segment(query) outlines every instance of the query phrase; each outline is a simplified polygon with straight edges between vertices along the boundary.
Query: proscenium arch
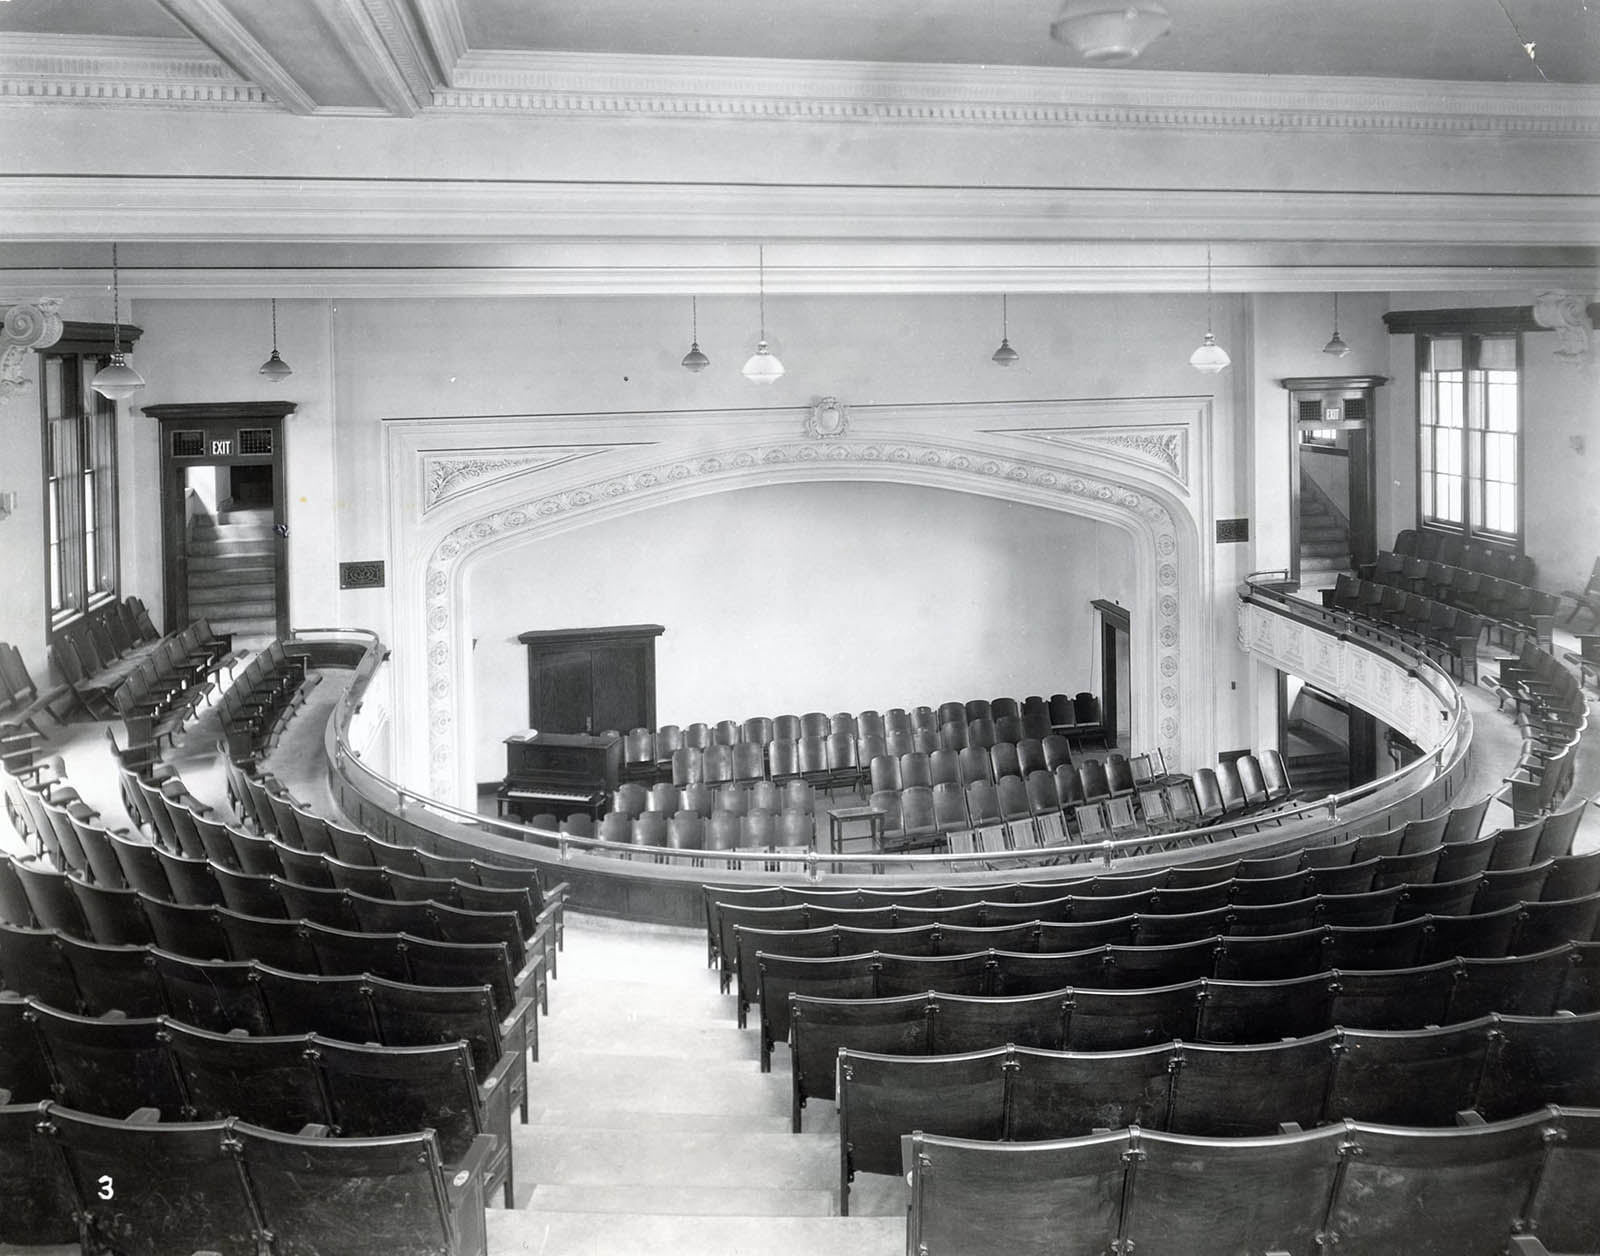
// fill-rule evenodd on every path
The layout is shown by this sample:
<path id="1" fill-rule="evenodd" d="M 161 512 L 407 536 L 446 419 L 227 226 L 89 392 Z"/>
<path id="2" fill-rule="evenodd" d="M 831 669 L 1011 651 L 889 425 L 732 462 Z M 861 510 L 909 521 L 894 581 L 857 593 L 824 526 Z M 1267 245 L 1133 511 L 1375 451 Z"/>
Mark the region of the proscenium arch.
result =
<path id="1" fill-rule="evenodd" d="M 888 439 L 733 441 L 711 448 L 650 460 L 583 483 L 505 504 L 505 493 L 483 494 L 482 504 L 433 542 L 421 570 L 427 703 L 427 782 L 432 797 L 470 803 L 476 788 L 463 749 L 470 744 L 474 708 L 469 625 L 461 611 L 470 571 L 500 549 L 679 500 L 762 485 L 831 480 L 894 482 L 971 493 L 1057 510 L 1113 525 L 1132 538 L 1138 594 L 1132 612 L 1136 669 L 1157 682 L 1139 687 L 1134 726 L 1155 740 L 1171 762 L 1180 762 L 1184 740 L 1205 740 L 1201 715 L 1210 704 L 1197 668 L 1185 673 L 1178 663 L 1183 649 L 1205 652 L 1210 647 L 1206 598 L 1210 570 L 1195 510 L 1141 464 L 1083 466 L 1082 452 L 1038 443 L 1024 450 L 919 435 Z"/>

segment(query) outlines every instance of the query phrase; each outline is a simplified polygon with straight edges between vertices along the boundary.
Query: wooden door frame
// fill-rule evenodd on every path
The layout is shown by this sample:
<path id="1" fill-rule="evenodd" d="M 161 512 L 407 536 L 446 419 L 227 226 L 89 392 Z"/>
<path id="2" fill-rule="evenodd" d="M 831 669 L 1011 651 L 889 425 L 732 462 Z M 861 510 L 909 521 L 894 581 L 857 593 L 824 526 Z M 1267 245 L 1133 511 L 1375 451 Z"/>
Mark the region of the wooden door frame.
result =
<path id="1" fill-rule="evenodd" d="M 143 413 L 159 422 L 164 600 L 165 631 L 178 631 L 188 623 L 188 576 L 185 530 L 184 470 L 204 466 L 270 465 L 273 473 L 272 499 L 273 525 L 275 632 L 280 638 L 289 632 L 289 593 L 286 515 L 287 495 L 286 418 L 297 410 L 297 403 L 273 401 L 167 404 L 142 407 Z M 243 454 L 240 429 L 264 429 L 272 432 L 270 454 Z M 201 452 L 192 454 L 174 454 L 174 433 L 181 431 L 201 433 Z"/>
<path id="2" fill-rule="evenodd" d="M 1114 739 L 1118 729 L 1117 679 L 1119 675 L 1116 660 L 1116 637 L 1120 633 L 1129 637 L 1131 662 L 1131 613 L 1118 603 L 1102 599 L 1093 599 L 1090 604 L 1098 614 L 1101 658 L 1100 694 L 1102 722 Z M 1130 666 L 1128 682 L 1131 691 L 1133 678 Z"/>
<path id="3" fill-rule="evenodd" d="M 1325 377 L 1287 377 L 1278 381 L 1288 394 L 1289 441 L 1289 549 L 1287 567 L 1290 579 L 1297 585 L 1300 579 L 1301 441 L 1297 402 L 1310 394 L 1319 396 L 1326 402 L 1364 398 L 1369 402 L 1365 421 L 1340 419 L 1322 425 L 1331 428 L 1340 428 L 1351 432 L 1349 455 L 1351 553 L 1357 563 L 1372 561 L 1377 553 L 1374 430 L 1376 389 L 1389 381 L 1388 377 L 1375 375 Z"/>

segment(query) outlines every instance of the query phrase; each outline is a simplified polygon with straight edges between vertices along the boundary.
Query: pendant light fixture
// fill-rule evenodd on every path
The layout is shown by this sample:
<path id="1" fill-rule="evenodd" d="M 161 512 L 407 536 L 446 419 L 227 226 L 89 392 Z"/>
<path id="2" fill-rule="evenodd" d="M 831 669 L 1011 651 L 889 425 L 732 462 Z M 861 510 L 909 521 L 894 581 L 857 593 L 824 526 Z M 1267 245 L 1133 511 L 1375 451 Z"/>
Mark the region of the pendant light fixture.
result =
<path id="1" fill-rule="evenodd" d="M 1350 351 L 1350 347 L 1341 337 L 1338 326 L 1338 294 L 1336 291 L 1333 295 L 1333 332 L 1332 336 L 1322 349 L 1323 353 L 1339 358 L 1346 356 Z"/>
<path id="2" fill-rule="evenodd" d="M 114 401 L 126 399 L 144 387 L 145 381 L 127 362 L 120 345 L 119 291 L 117 244 L 112 243 L 113 311 L 113 350 L 108 364 L 100 369 L 90 380 L 91 389 Z"/>
<path id="3" fill-rule="evenodd" d="M 1116 65 L 1131 61 L 1170 29 L 1171 18 L 1164 6 L 1154 0 L 1067 0 L 1049 31 L 1053 38 L 1070 46 L 1084 61 L 1101 65 Z"/>
<path id="4" fill-rule="evenodd" d="M 259 369 L 259 373 L 275 383 L 280 381 L 293 373 L 291 367 L 280 357 L 277 344 L 276 299 L 271 300 L 272 349 L 269 357 Z"/>
<path id="5" fill-rule="evenodd" d="M 1002 293 L 1002 341 L 991 357 L 992 362 L 1001 367 L 1008 367 L 1014 364 L 1020 356 L 1016 350 L 1009 345 L 1008 336 L 1008 322 L 1007 295 Z"/>
<path id="6" fill-rule="evenodd" d="M 1190 365 L 1202 373 L 1216 374 L 1230 365 L 1231 359 L 1224 349 L 1216 343 L 1212 327 L 1212 262 L 1211 247 L 1208 242 L 1207 249 L 1206 292 L 1207 296 L 1207 329 L 1202 343 L 1189 358 Z"/>
<path id="7" fill-rule="evenodd" d="M 760 335 L 756 351 L 742 367 L 742 374 L 753 383 L 773 383 L 784 374 L 785 368 L 779 359 L 770 351 L 765 334 L 764 309 L 764 246 L 758 246 L 758 288 L 760 303 Z"/>
<path id="8" fill-rule="evenodd" d="M 697 298 L 691 297 L 692 329 L 691 347 L 681 360 L 681 365 L 687 370 L 697 373 L 705 368 L 710 364 L 710 360 L 700 349 L 697 338 Z"/>

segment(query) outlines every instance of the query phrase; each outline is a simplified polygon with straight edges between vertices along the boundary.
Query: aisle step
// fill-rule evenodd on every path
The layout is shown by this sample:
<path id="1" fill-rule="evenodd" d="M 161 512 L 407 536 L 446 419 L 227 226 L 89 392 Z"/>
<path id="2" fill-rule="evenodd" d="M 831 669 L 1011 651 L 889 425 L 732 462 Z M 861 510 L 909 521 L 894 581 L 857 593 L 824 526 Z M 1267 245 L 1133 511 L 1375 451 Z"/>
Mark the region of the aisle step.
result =
<path id="1" fill-rule="evenodd" d="M 543 1125 L 513 1126 L 512 1140 L 517 1179 L 520 1184 L 612 1185 L 627 1184 L 670 1186 L 712 1183 L 743 1187 L 826 1189 L 837 1179 L 838 1139 L 820 1134 L 717 1129 L 605 1129 Z"/>
<path id="2" fill-rule="evenodd" d="M 739 1217 L 685 1216 L 491 1209 L 488 1213 L 488 1250 L 496 1256 L 537 1252 L 538 1256 L 629 1256 L 636 1253 L 693 1253 L 697 1256 L 899 1256 L 906 1246 L 904 1217 Z"/>
<path id="3" fill-rule="evenodd" d="M 734 1187 L 713 1184 L 703 1185 L 644 1186 L 635 1184 L 604 1186 L 541 1184 L 535 1187 L 526 1202 L 518 1200 L 518 1208 L 549 1213 L 561 1212 L 690 1216 L 733 1216 L 744 1217 L 829 1216 L 836 1214 L 835 1190 Z"/>

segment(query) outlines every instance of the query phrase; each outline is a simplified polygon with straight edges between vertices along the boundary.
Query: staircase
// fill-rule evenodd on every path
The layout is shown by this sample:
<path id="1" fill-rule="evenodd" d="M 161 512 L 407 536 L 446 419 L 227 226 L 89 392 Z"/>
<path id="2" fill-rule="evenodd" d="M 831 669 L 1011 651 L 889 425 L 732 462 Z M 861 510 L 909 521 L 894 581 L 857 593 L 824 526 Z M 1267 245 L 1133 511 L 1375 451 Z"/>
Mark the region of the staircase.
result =
<path id="1" fill-rule="evenodd" d="M 786 1047 L 777 1049 L 771 1074 L 760 1074 L 756 1030 L 736 1028 L 732 996 L 719 994 L 701 931 L 622 923 L 569 914 L 559 979 L 551 988 L 551 1015 L 541 1026 L 541 1059 L 530 1067 L 530 1124 L 513 1126 L 515 1208 L 488 1210 L 489 1252 L 567 1256 L 646 1252 L 661 1256 L 899 1256 L 905 1244 L 905 1189 L 899 1177 L 857 1175 L 849 1218 L 836 1215 L 839 1154 L 836 1119 L 828 1103 L 813 1103 L 805 1112 L 805 1133 L 789 1132 L 790 1081 Z"/>
<path id="2" fill-rule="evenodd" d="M 1302 471 L 1299 522 L 1299 565 L 1302 576 L 1351 570 L 1351 557 L 1348 521 L 1316 483 Z"/>
<path id="3" fill-rule="evenodd" d="M 191 618 L 206 617 L 215 631 L 246 637 L 272 637 L 276 631 L 275 563 L 277 546 L 270 507 L 234 510 L 219 510 L 215 518 L 201 514 L 191 520 L 188 547 L 188 611 Z"/>

